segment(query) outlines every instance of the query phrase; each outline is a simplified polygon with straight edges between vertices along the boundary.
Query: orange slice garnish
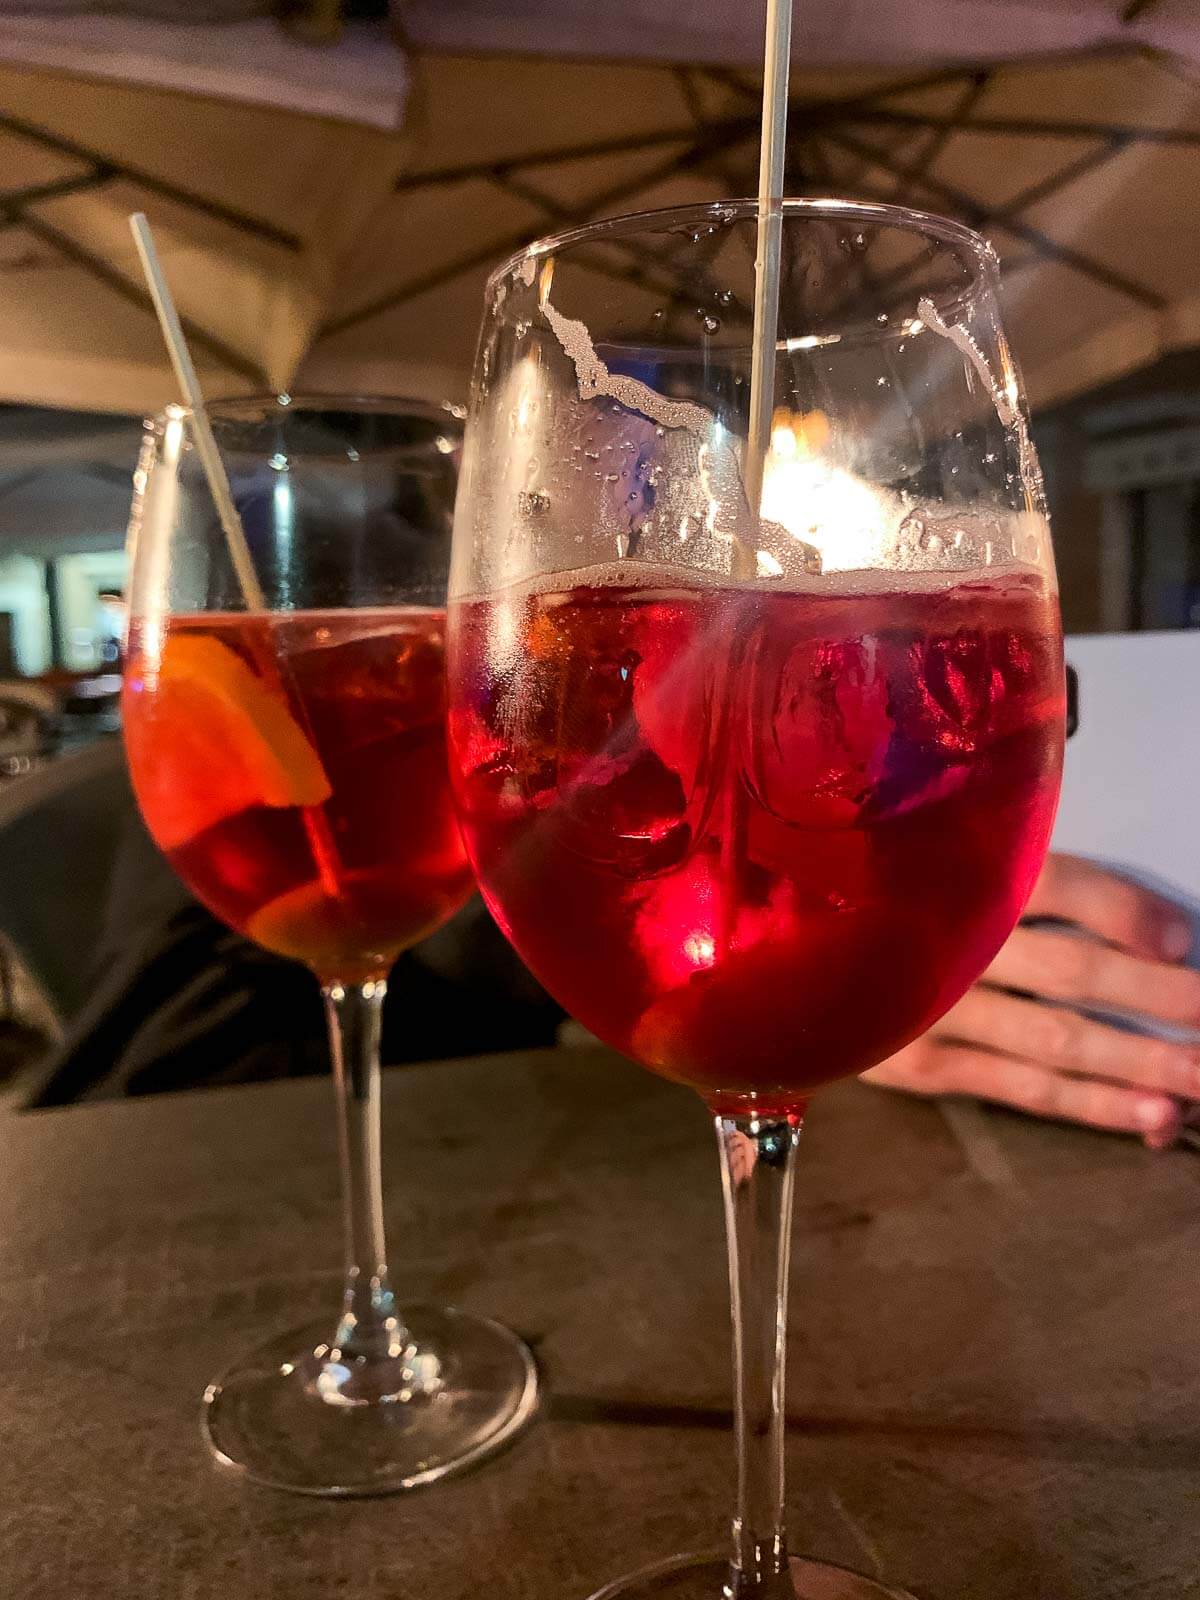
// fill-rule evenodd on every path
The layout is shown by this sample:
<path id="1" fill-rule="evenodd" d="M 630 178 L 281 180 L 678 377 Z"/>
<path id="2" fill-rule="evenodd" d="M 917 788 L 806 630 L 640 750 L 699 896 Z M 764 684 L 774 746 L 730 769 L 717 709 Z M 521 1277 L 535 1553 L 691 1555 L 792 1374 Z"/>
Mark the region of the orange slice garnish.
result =
<path id="1" fill-rule="evenodd" d="M 153 834 L 164 849 L 176 848 L 214 824 L 252 807 L 313 807 L 329 799 L 332 790 L 320 758 L 283 698 L 282 690 L 256 675 L 240 654 L 211 636 L 182 633 L 168 636 L 156 669 L 148 664 L 132 677 L 125 699 L 126 741 L 139 802 Z"/>

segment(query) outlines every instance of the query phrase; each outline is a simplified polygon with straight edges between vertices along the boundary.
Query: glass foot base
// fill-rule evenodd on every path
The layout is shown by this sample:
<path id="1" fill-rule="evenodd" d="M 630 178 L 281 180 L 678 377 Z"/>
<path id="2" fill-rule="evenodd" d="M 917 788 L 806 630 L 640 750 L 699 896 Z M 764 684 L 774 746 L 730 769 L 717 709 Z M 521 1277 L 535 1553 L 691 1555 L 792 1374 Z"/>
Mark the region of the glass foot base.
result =
<path id="1" fill-rule="evenodd" d="M 417 1488 L 475 1463 L 507 1443 L 532 1416 L 537 1404 L 537 1376 L 532 1354 L 517 1336 L 497 1323 L 450 1309 L 411 1307 L 401 1312 L 411 1338 L 400 1355 L 372 1363 L 337 1361 L 329 1349 L 330 1319 L 275 1337 L 229 1368 L 204 1394 L 203 1433 L 216 1456 L 261 1484 L 318 1497 L 375 1495 Z"/>
<path id="2" fill-rule="evenodd" d="M 751 1593 L 761 1594 L 761 1600 L 914 1600 L 906 1591 L 887 1586 L 839 1566 L 798 1557 L 790 1558 L 788 1576 L 781 1575 L 778 1584 L 735 1597 L 729 1586 L 730 1569 L 727 1557 L 711 1555 L 676 1556 L 617 1580 L 598 1590 L 590 1600 L 751 1600 Z"/>

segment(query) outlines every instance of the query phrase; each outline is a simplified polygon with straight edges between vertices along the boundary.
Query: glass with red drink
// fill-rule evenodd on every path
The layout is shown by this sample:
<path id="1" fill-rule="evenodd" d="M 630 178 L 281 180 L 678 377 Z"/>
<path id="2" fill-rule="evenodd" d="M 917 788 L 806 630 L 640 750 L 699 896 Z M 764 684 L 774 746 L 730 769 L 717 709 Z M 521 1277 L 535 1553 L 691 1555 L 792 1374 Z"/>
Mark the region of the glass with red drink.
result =
<path id="1" fill-rule="evenodd" d="M 122 714 L 131 776 L 145 822 L 181 879 L 219 918 L 260 945 L 308 966 L 320 983 L 329 1019 L 345 1197 L 346 1282 L 341 1316 L 275 1338 L 233 1367 L 206 1391 L 205 1430 L 215 1452 L 261 1481 L 311 1494 L 377 1493 L 427 1483 L 499 1446 L 533 1410 L 533 1363 L 523 1344 L 496 1323 L 443 1309 L 399 1306 L 388 1277 L 382 1217 L 378 1039 L 388 971 L 398 955 L 450 917 L 474 885 L 451 803 L 445 750 L 444 585 L 459 431 L 447 410 L 380 402 L 280 398 L 213 406 L 212 418 L 264 604 L 248 607 L 182 411 L 169 413 L 148 435 L 132 523 L 135 572 Z"/>
<path id="2" fill-rule="evenodd" d="M 785 201 L 772 425 L 754 512 L 748 427 L 757 207 L 747 202 L 619 219 L 539 243 L 492 276 L 455 525 L 449 653 L 451 771 L 468 851 L 495 919 L 543 983 L 587 1028 L 649 1068 L 697 1089 L 714 1113 L 723 1166 L 733 1302 L 739 1488 L 731 1559 L 677 1558 L 605 1589 L 603 1595 L 864 1600 L 898 1591 L 788 1553 L 782 1520 L 783 1338 L 793 1157 L 809 1096 L 827 1082 L 874 1066 L 930 1027 L 986 968 L 1019 917 L 1047 849 L 1059 788 L 1065 707 L 1060 618 L 1041 484 L 1017 376 L 997 317 L 995 258 L 969 229 L 894 207 Z"/>

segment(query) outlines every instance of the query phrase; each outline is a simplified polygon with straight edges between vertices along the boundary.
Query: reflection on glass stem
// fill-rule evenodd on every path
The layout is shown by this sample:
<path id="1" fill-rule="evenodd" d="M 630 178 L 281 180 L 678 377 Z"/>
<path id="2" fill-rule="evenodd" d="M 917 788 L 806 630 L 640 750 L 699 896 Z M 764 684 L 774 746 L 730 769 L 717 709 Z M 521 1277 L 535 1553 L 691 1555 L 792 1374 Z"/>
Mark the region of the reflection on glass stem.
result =
<path id="1" fill-rule="evenodd" d="M 375 980 L 356 985 L 329 984 L 324 987 L 339 1115 L 338 1132 L 344 1184 L 346 1272 L 343 1309 L 316 1386 L 321 1397 L 337 1404 L 351 1403 L 354 1368 L 369 1369 L 374 1363 L 393 1362 L 403 1355 L 410 1338 L 398 1314 L 388 1275 L 381 1186 L 379 1044 L 385 981 Z M 387 1397 L 373 1391 L 360 1397 L 369 1402 Z"/>
<path id="2" fill-rule="evenodd" d="M 730 1599 L 794 1595 L 789 1574 L 784 1521 L 785 1334 L 795 1153 L 802 1126 L 800 1114 L 784 1117 L 716 1116 L 716 1129 L 722 1166 L 732 1308 L 737 1486 L 737 1507 L 733 1524 L 731 1562 L 726 1594 Z"/>

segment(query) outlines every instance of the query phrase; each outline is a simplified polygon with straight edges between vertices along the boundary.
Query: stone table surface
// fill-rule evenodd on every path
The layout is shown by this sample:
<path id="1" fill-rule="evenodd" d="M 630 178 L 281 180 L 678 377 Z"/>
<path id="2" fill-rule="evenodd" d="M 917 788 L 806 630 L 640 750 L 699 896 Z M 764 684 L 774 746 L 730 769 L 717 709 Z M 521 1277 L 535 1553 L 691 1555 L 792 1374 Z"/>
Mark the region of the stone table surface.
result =
<path id="1" fill-rule="evenodd" d="M 334 1503 L 255 1488 L 208 1458 L 196 1424 L 203 1385 L 253 1340 L 337 1304 L 340 1230 L 330 1089 L 304 1080 L 0 1118 L 0 1598 L 30 1600 L 582 1600 L 604 1580 L 657 1557 L 722 1542 L 731 1486 L 727 1306 L 715 1148 L 700 1102 L 603 1052 L 578 1049 L 439 1063 L 385 1073 L 385 1160 L 394 1277 L 410 1298 L 450 1301 L 506 1320 L 535 1346 L 545 1382 L 541 1416 L 508 1451 L 471 1473 L 408 1496 Z M 1163 1600 L 1200 1593 L 1200 1159 L 1187 1151 L 1154 1158 L 1132 1143 L 973 1108 L 916 1102 L 850 1083 L 819 1098 L 802 1143 L 791 1312 L 788 1505 L 795 1548 L 887 1576 L 925 1600 Z"/>

